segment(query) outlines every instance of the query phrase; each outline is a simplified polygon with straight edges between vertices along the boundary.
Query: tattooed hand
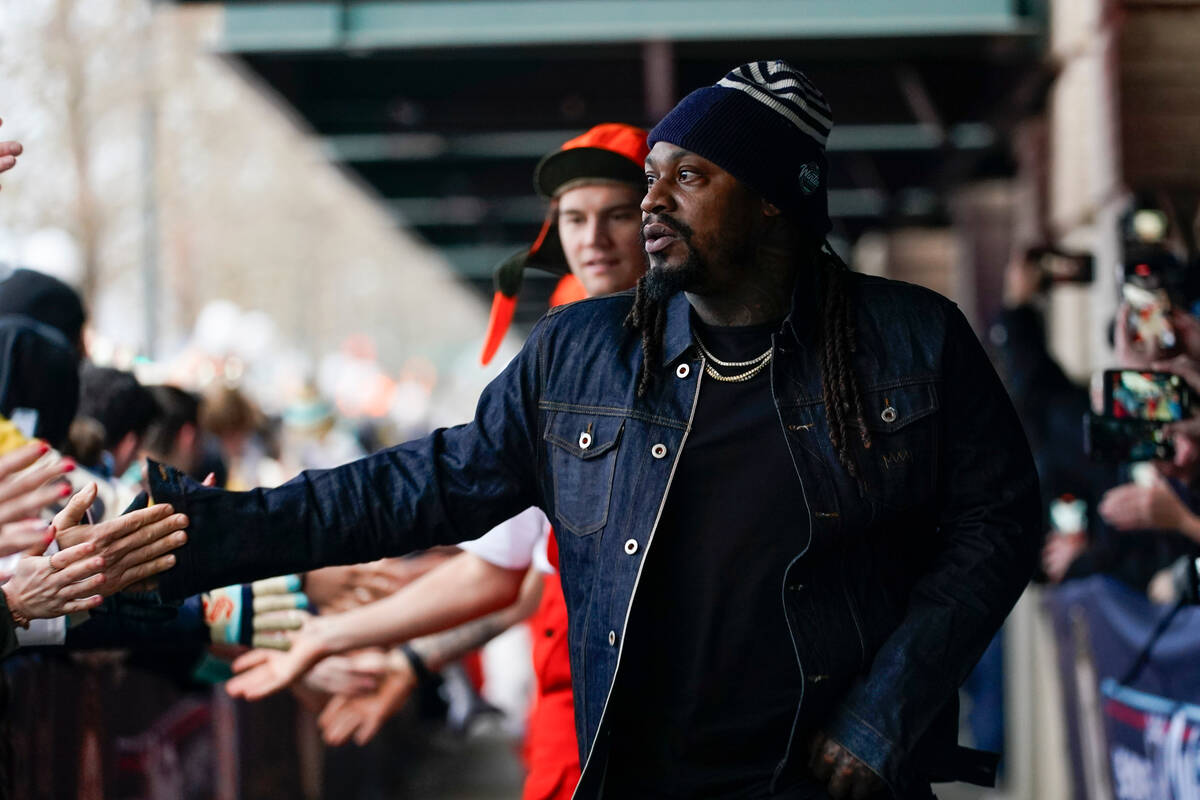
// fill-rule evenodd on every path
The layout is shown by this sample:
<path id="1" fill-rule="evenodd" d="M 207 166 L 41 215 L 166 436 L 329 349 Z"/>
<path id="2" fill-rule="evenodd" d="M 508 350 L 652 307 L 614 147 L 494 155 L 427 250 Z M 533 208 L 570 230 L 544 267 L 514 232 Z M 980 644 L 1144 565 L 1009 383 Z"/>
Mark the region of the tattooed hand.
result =
<path id="1" fill-rule="evenodd" d="M 885 785 L 879 776 L 842 746 L 821 731 L 814 738 L 810 747 L 809 767 L 812 774 L 825 785 L 826 790 L 833 800 L 866 800 L 883 794 Z"/>

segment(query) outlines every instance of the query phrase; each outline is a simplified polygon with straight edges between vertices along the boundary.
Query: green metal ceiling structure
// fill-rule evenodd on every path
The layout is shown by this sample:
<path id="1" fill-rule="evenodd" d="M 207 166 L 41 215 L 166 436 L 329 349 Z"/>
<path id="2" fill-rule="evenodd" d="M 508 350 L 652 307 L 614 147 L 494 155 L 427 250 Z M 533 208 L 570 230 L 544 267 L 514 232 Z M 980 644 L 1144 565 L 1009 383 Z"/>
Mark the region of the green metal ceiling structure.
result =
<path id="1" fill-rule="evenodd" d="M 945 221 L 947 194 L 966 181 L 1011 174 L 1007 137 L 1013 124 L 1039 102 L 1046 83 L 1043 11 L 1037 3 L 1008 0 L 360 0 L 322 1 L 228 0 L 220 50 L 250 68 L 305 119 L 330 156 L 362 176 L 403 224 L 443 251 L 465 279 L 490 296 L 490 270 L 499 260 L 532 241 L 545 211 L 530 182 L 536 159 L 587 127 L 608 120 L 650 125 L 688 90 L 713 83 L 732 67 L 747 60 L 785 58 L 805 71 L 830 99 L 836 123 L 831 139 L 831 207 L 837 236 L 848 242 L 869 228 Z M 527 325 L 543 312 L 552 281 L 530 276 L 517 319 Z"/>

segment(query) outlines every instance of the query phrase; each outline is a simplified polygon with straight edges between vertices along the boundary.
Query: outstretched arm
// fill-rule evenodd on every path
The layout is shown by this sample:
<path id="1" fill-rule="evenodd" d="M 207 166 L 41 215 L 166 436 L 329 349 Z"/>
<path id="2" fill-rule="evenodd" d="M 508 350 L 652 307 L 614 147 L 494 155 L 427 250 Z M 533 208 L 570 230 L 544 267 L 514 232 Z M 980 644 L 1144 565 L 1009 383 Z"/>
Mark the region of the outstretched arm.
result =
<path id="1" fill-rule="evenodd" d="M 313 617 L 301 630 L 286 653 L 255 650 L 238 659 L 233 667 L 240 674 L 228 682 L 227 689 L 233 695 L 256 699 L 288 686 L 325 656 L 369 646 L 394 643 L 450 628 L 509 604 L 516 598 L 524 576 L 524 570 L 510 570 L 495 566 L 470 553 L 463 553 L 422 576 L 388 598 L 341 614 Z"/>
<path id="2" fill-rule="evenodd" d="M 177 599 L 215 587 L 337 564 L 358 563 L 473 539 L 540 500 L 536 463 L 540 443 L 537 408 L 540 391 L 540 344 L 547 320 L 542 320 L 516 359 L 484 391 L 471 424 L 436 431 L 423 439 L 394 447 L 332 470 L 306 472 L 278 488 L 239 493 L 204 488 L 162 465 L 152 464 L 148 476 L 154 500 L 170 504 L 189 517 L 189 544 L 178 551 L 178 566 L 161 576 L 160 591 L 166 599 Z"/>

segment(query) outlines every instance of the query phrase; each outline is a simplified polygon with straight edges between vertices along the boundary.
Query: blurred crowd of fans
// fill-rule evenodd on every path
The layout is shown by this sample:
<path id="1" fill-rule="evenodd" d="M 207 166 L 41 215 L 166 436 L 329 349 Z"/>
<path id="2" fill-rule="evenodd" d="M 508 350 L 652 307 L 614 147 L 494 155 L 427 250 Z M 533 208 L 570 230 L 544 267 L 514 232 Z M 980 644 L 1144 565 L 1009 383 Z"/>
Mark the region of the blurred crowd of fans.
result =
<path id="1" fill-rule="evenodd" d="M 230 374 L 245 378 L 244 370 L 229 358 L 191 351 L 170 365 L 135 360 L 130 371 L 97 364 L 88 357 L 85 308 L 75 291 L 52 276 L 17 268 L 0 279 L 0 575 L 6 673 L 20 675 L 23 662 L 120 649 L 132 650 L 134 663 L 183 688 L 208 686 L 229 676 L 227 660 L 250 646 L 287 647 L 288 636 L 311 612 L 347 610 L 391 594 L 451 555 L 441 551 L 231 587 L 189 599 L 167 619 L 143 581 L 169 564 L 169 551 L 180 543 L 154 528 L 152 551 L 134 550 L 152 535 L 148 527 L 127 534 L 124 549 L 105 549 L 100 534 L 135 517 L 121 512 L 137 506 L 148 459 L 174 466 L 201 481 L 233 489 L 277 485 L 302 470 L 332 467 L 421 432 L 429 414 L 433 368 L 419 363 L 386 387 L 374 413 L 363 407 L 353 423 L 312 383 L 257 386 L 259 397 L 267 390 L 277 411 L 268 414 Z M 370 740 L 408 700 L 383 692 L 391 664 L 381 650 L 366 650 L 323 661 L 294 693 L 319 718 L 322 734 L 329 744 Z M 481 678 L 476 661 L 433 677 L 416 691 L 418 714 L 452 722 L 458 730 L 494 710 L 479 698 Z M 381 373 L 359 344 L 338 356 L 342 380 L 350 370 L 379 394 Z M 95 554 L 122 560 L 127 572 L 118 574 L 89 560 Z M 8 727 L 49 724 L 0 709 Z M 144 378 L 164 375 L 173 382 L 153 383 Z M 167 526 L 160 513 L 146 523 Z M 136 514 L 155 514 L 154 505 Z"/>

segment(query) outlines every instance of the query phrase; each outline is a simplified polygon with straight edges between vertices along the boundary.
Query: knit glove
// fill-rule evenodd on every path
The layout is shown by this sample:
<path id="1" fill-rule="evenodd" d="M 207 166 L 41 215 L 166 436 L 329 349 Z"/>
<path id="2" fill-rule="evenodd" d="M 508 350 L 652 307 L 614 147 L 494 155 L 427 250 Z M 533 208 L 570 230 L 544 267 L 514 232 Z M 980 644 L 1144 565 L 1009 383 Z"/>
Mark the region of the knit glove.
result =
<path id="1" fill-rule="evenodd" d="M 300 576 L 294 574 L 220 588 L 202 595 L 205 621 L 209 628 L 211 641 L 215 643 L 271 648 L 285 650 L 290 647 L 289 633 L 299 629 L 310 615 L 308 596 L 302 592 Z"/>

